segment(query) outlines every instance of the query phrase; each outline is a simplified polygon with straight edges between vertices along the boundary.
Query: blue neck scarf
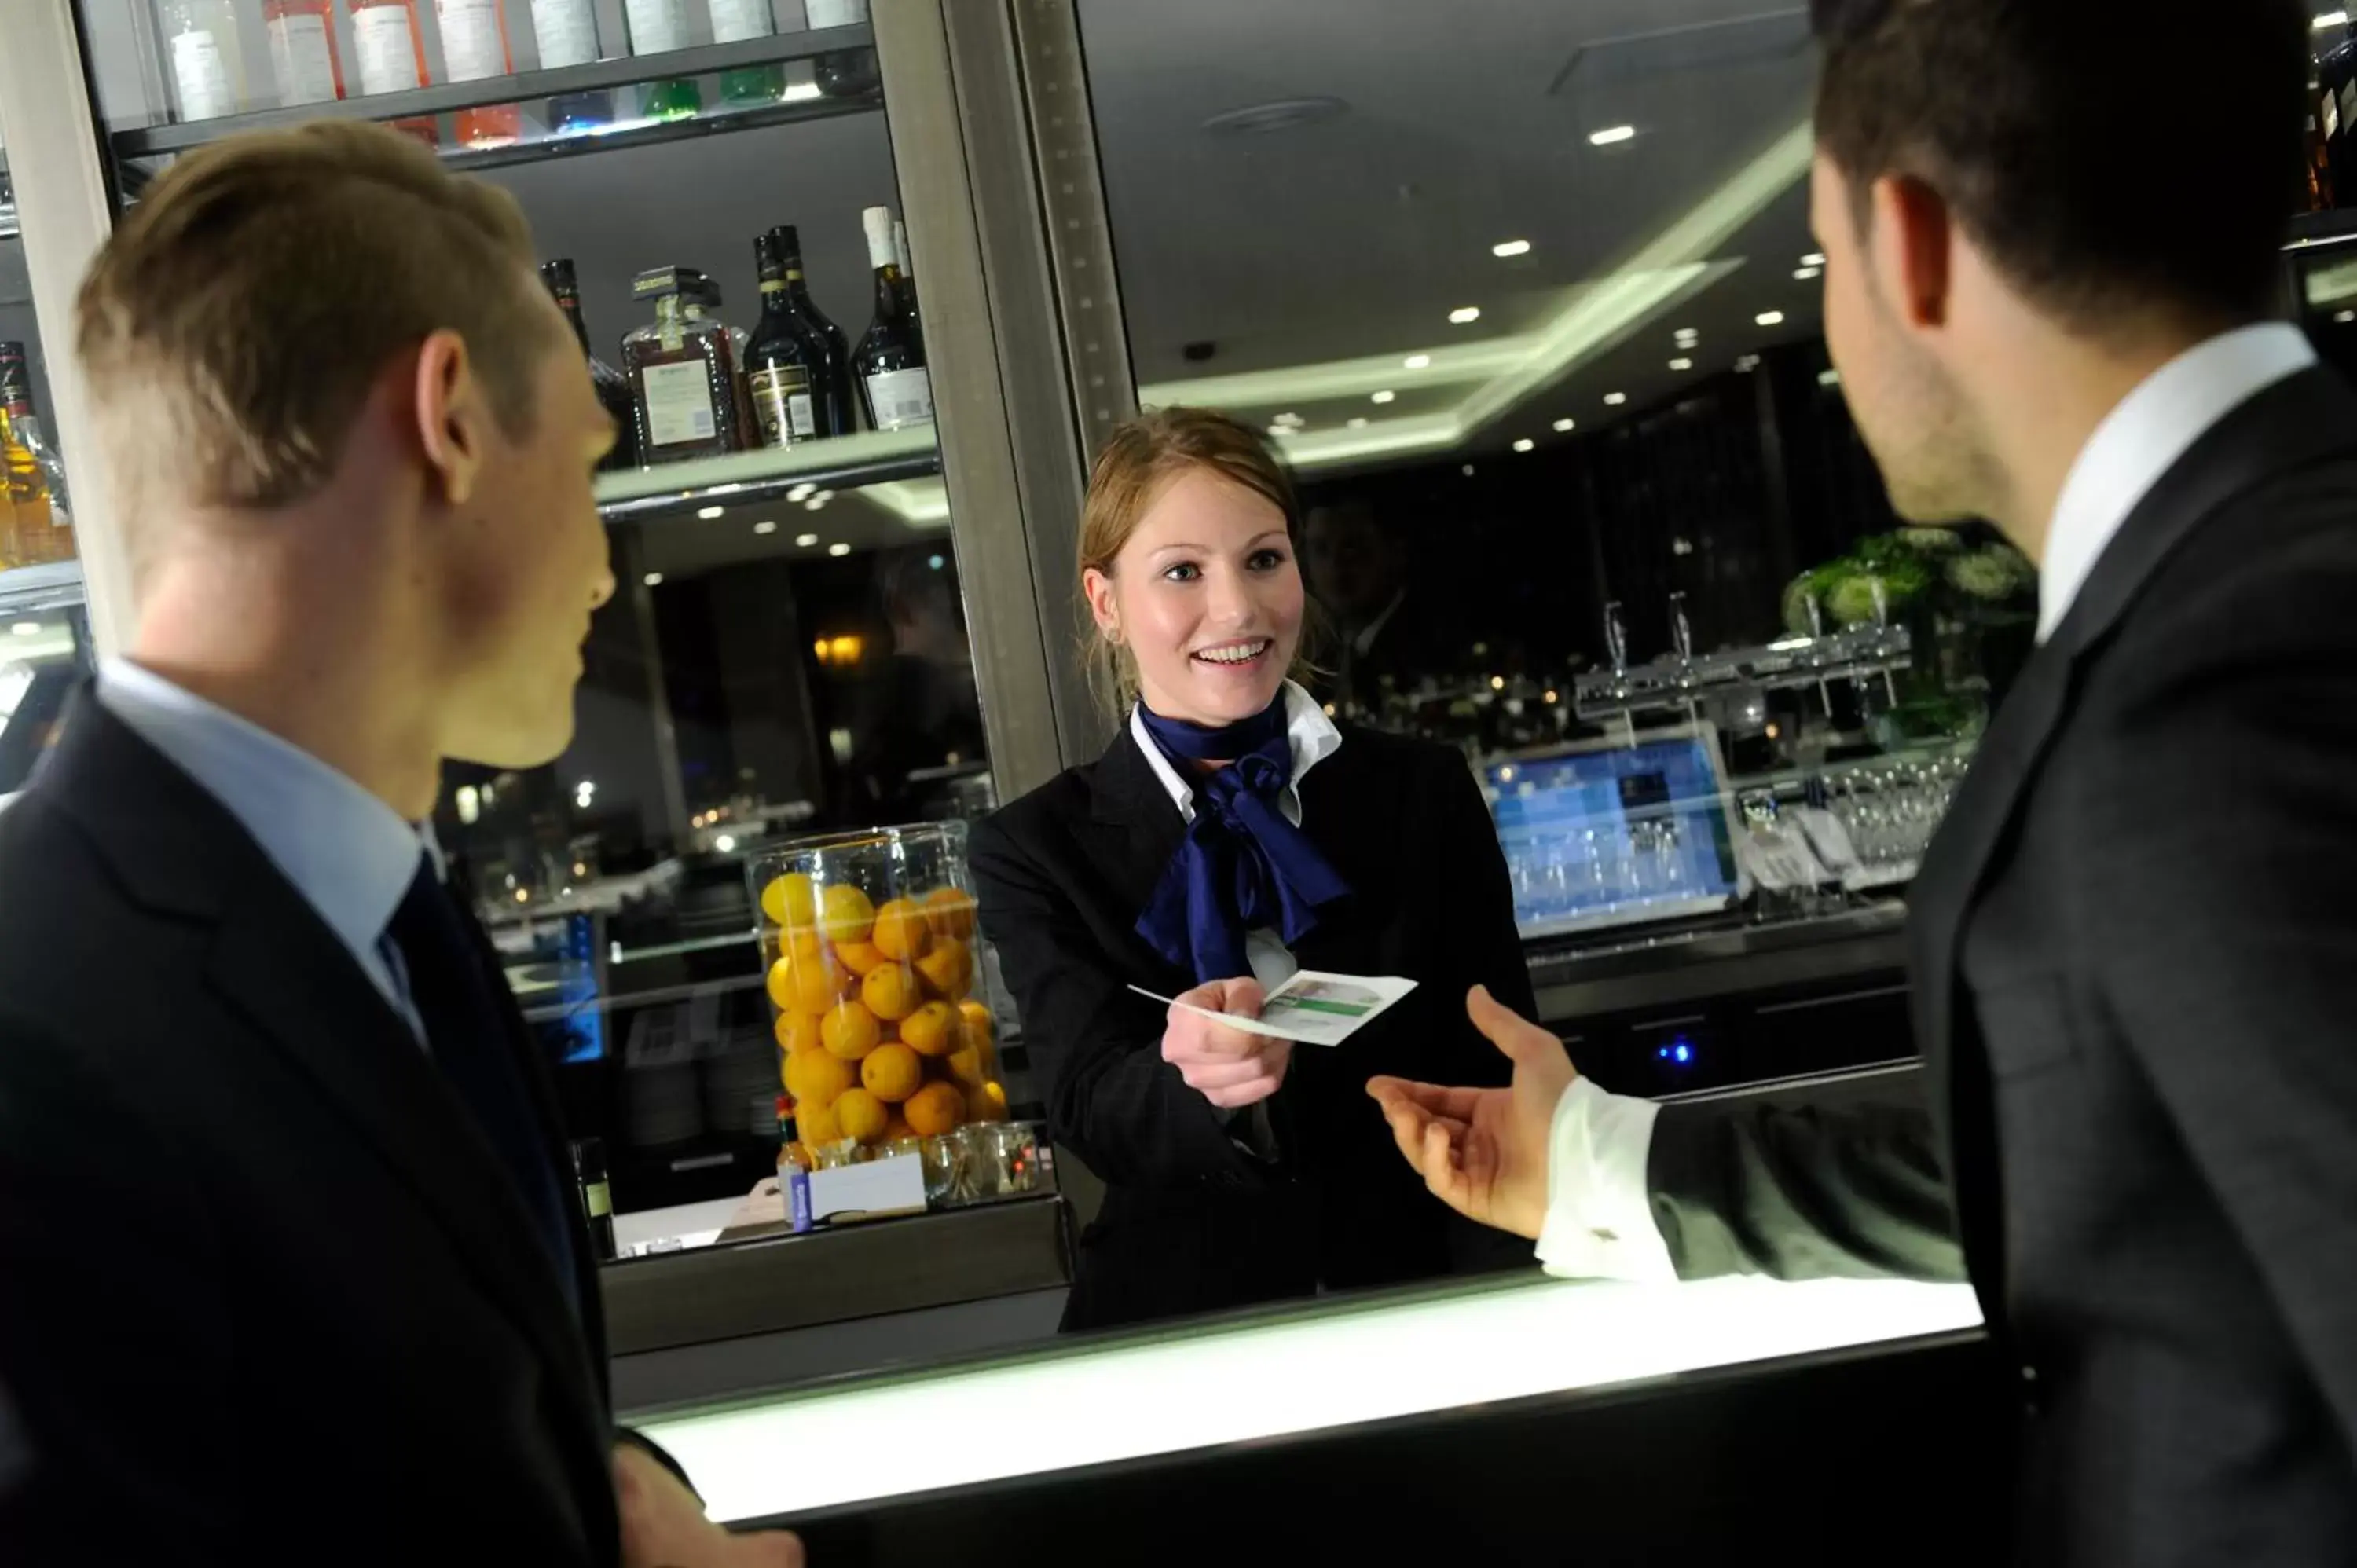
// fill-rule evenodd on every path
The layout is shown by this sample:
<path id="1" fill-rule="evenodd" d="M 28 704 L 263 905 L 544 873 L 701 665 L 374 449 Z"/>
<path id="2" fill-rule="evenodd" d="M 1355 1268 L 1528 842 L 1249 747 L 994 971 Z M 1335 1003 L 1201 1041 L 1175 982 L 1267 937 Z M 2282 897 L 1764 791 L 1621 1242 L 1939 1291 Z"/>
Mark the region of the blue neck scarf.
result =
<path id="1" fill-rule="evenodd" d="M 1306 834 L 1285 817 L 1278 804 L 1293 770 L 1284 692 L 1267 710 L 1238 724 L 1213 728 L 1162 718 L 1141 704 L 1138 713 L 1146 734 L 1194 789 L 1194 817 L 1135 929 L 1172 965 L 1193 973 L 1200 983 L 1250 975 L 1244 934 L 1254 929 L 1274 929 L 1290 948 L 1316 928 L 1319 910 L 1350 894 L 1349 887 Z M 1196 765 L 1221 757 L 1233 760 L 1205 776 Z"/>

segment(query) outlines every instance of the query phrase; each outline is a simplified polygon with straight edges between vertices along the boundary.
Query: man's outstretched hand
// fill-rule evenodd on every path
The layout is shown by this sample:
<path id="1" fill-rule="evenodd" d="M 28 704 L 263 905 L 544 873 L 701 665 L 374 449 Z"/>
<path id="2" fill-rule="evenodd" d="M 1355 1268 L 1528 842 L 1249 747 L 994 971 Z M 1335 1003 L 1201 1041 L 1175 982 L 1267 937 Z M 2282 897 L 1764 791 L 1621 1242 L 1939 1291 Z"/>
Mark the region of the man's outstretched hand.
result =
<path id="1" fill-rule="evenodd" d="M 1430 1190 L 1456 1210 L 1482 1224 L 1534 1239 L 1539 1236 L 1547 1208 L 1549 1138 L 1556 1105 L 1578 1076 L 1559 1039 L 1497 1003 L 1484 988 L 1476 987 L 1467 999 L 1470 1021 L 1514 1063 L 1511 1088 L 1504 1089 L 1450 1089 L 1385 1077 L 1371 1079 L 1367 1090 L 1380 1103 L 1403 1155 L 1424 1177 Z"/>

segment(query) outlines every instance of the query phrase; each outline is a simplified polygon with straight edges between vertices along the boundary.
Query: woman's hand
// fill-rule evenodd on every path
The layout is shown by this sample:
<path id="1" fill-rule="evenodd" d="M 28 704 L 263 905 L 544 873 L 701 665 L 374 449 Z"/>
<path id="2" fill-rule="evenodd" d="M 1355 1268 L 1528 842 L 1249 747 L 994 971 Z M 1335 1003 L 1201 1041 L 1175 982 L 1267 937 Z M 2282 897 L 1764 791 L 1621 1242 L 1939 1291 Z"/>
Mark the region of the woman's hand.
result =
<path id="1" fill-rule="evenodd" d="M 1210 983 L 1182 994 L 1169 1012 L 1162 1049 L 1163 1059 L 1178 1069 L 1183 1079 L 1214 1107 L 1225 1111 L 1246 1108 L 1272 1097 L 1282 1084 L 1289 1063 L 1293 1042 L 1238 1030 L 1186 1009 L 1190 1006 L 1257 1018 L 1265 998 L 1263 988 L 1252 978 Z"/>

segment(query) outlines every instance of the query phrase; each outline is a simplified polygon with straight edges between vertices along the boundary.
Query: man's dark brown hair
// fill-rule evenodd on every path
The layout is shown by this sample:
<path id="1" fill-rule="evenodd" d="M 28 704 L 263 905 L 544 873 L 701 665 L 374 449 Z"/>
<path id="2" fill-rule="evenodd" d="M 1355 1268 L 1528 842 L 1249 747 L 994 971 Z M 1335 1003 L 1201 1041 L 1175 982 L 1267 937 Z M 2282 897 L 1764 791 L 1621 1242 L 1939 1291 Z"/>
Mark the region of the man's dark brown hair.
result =
<path id="1" fill-rule="evenodd" d="M 1963 227 L 2021 291 L 2058 316 L 2092 328 L 2155 309 L 2205 321 L 2247 319 L 2267 311 L 2287 219 L 2300 178 L 2310 18 L 2296 0 L 1812 0 L 1813 18 L 1825 54 L 1816 117 L 1820 146 L 1863 193 L 1889 173 L 1917 177 L 1944 198 Z"/>

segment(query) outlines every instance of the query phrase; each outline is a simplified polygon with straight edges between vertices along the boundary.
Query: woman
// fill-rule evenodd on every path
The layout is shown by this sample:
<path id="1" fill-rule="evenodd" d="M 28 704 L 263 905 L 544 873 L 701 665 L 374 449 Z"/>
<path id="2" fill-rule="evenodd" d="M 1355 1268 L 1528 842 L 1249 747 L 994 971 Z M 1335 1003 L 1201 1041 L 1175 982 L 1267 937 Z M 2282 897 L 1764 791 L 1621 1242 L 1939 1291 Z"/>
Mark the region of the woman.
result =
<path id="1" fill-rule="evenodd" d="M 1402 1160 L 1363 1086 L 1377 1073 L 1426 1081 L 1504 1083 L 1506 1062 L 1466 1021 L 1465 995 L 1478 983 L 1527 1016 L 1535 1010 L 1512 912 L 1508 875 L 1480 790 L 1460 756 L 1440 746 L 1334 724 L 1297 682 L 1308 606 L 1296 554 L 1301 522 L 1287 476 L 1256 433 L 1216 413 L 1172 408 L 1143 415 L 1114 434 L 1094 467 L 1083 517 L 1079 574 L 1098 640 L 1093 654 L 1128 721 L 1098 762 L 1071 770 L 980 824 L 971 843 L 983 924 L 997 949 L 1049 1095 L 1050 1133 L 1107 1182 L 1103 1210 L 1085 1233 L 1064 1327 L 1095 1327 L 1515 1261 L 1429 1196 Z M 1419 989 L 1338 1048 L 1294 1047 L 1139 997 L 1129 986 L 1243 1014 L 1297 968 L 1415 979 Z"/>

